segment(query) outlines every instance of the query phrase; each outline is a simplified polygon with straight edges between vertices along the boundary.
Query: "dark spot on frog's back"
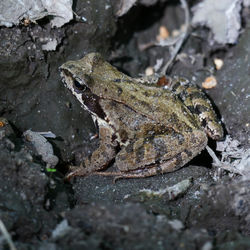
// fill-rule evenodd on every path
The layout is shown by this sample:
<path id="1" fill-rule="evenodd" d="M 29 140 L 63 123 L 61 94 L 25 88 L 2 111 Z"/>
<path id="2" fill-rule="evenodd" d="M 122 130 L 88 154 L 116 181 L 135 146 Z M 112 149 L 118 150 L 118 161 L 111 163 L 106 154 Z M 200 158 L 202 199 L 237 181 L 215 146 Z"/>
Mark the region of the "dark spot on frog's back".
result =
<path id="1" fill-rule="evenodd" d="M 183 144 L 185 140 L 183 135 L 178 133 L 176 136 L 178 140 L 178 144 L 181 145 Z"/>
<path id="2" fill-rule="evenodd" d="M 202 127 L 206 127 L 207 125 L 207 120 L 206 119 L 202 119 L 201 124 Z"/>
<path id="3" fill-rule="evenodd" d="M 182 156 L 180 152 L 179 154 L 177 154 L 175 158 L 176 158 L 176 166 L 180 166 L 183 162 Z"/>
<path id="4" fill-rule="evenodd" d="M 199 141 L 195 135 L 193 134 L 191 134 L 191 137 L 190 142 L 193 144 L 197 144 Z"/>
<path id="5" fill-rule="evenodd" d="M 139 104 L 143 106 L 141 107 L 147 107 L 149 111 L 150 110 L 152 109 L 152 106 L 148 103 L 142 100 L 138 102 L 140 103 Z"/>
<path id="6" fill-rule="evenodd" d="M 123 129 L 119 131 L 119 134 L 122 142 L 125 143 L 126 142 L 128 138 L 128 134 L 127 134 L 126 130 Z"/>
<path id="7" fill-rule="evenodd" d="M 144 157 L 145 151 L 144 145 L 141 146 L 141 148 L 140 146 L 136 152 L 136 163 L 140 163 Z"/>
<path id="8" fill-rule="evenodd" d="M 157 161 L 155 168 L 156 166 L 156 172 L 158 175 L 163 174 L 162 167 L 161 169 L 161 164 L 158 162 Z"/>
<path id="9" fill-rule="evenodd" d="M 184 90 L 177 94 L 177 95 L 182 101 L 186 100 L 187 96 L 188 98 L 188 93 Z"/>
<path id="10" fill-rule="evenodd" d="M 123 91 L 121 87 L 117 87 L 117 93 L 119 97 L 121 95 Z"/>
<path id="11" fill-rule="evenodd" d="M 172 113 L 170 117 L 170 122 L 172 123 L 179 124 L 180 123 L 178 118 L 176 114 Z"/>
<path id="12" fill-rule="evenodd" d="M 122 82 L 121 81 L 121 79 L 114 79 L 113 82 L 118 83 Z"/>
<path id="13" fill-rule="evenodd" d="M 186 150 L 183 151 L 187 154 L 188 157 L 192 157 L 192 152 L 191 152 L 186 149 Z"/>
<path id="14" fill-rule="evenodd" d="M 181 109 L 182 113 L 185 114 L 188 112 L 189 112 L 186 107 L 188 107 L 183 105 L 182 104 Z"/>
<path id="15" fill-rule="evenodd" d="M 132 80 L 127 79 L 123 79 L 123 81 L 128 83 L 132 83 Z"/>
<path id="16" fill-rule="evenodd" d="M 196 105 L 195 107 L 196 111 L 200 113 L 209 111 L 209 107 L 207 107 L 203 105 Z"/>
<path id="17" fill-rule="evenodd" d="M 194 107 L 194 106 L 189 105 L 189 106 L 186 107 L 193 113 L 196 113 L 196 111 Z"/>
<path id="18" fill-rule="evenodd" d="M 189 97 L 192 99 L 200 99 L 198 98 L 204 99 L 205 98 L 205 94 L 203 92 L 199 91 L 196 91 L 191 93 L 190 92 Z"/>
<path id="19" fill-rule="evenodd" d="M 175 92 L 180 86 L 181 85 L 180 82 L 176 82 L 172 87 L 172 91 L 174 91 Z"/>
<path id="20" fill-rule="evenodd" d="M 112 142 L 114 142 L 117 138 L 117 137 L 114 133 L 112 136 Z"/>
<path id="21" fill-rule="evenodd" d="M 126 147 L 125 149 L 127 153 L 132 153 L 133 152 L 134 142 L 130 142 Z"/>
<path id="22" fill-rule="evenodd" d="M 155 137 L 152 142 L 153 144 L 154 149 L 157 155 L 157 159 L 162 158 L 167 152 L 167 147 L 165 142 L 162 138 L 156 137 Z"/>

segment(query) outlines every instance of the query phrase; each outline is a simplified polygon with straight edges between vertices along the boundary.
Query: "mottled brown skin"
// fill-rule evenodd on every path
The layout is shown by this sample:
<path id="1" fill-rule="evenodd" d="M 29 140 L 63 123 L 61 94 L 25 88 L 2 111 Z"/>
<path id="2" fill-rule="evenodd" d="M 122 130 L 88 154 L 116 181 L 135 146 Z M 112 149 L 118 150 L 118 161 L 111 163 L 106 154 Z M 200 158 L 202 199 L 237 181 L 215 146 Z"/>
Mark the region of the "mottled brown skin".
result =
<path id="1" fill-rule="evenodd" d="M 155 175 L 160 173 L 171 172 L 181 167 L 202 151 L 207 144 L 207 134 L 214 139 L 220 139 L 223 135 L 223 130 L 210 103 L 202 91 L 184 79 L 174 80 L 170 89 L 164 89 L 130 77 L 120 72 L 103 59 L 98 53 L 90 53 L 80 60 L 67 62 L 60 67 L 62 77 L 65 84 L 81 103 L 84 109 L 88 110 L 99 127 L 100 145 L 90 158 L 85 160 L 85 168 L 80 167 L 68 174 L 68 178 L 75 176 L 84 176 L 90 174 L 96 174 L 121 178 L 137 178 Z M 114 158 L 118 172 L 102 172 Z"/>

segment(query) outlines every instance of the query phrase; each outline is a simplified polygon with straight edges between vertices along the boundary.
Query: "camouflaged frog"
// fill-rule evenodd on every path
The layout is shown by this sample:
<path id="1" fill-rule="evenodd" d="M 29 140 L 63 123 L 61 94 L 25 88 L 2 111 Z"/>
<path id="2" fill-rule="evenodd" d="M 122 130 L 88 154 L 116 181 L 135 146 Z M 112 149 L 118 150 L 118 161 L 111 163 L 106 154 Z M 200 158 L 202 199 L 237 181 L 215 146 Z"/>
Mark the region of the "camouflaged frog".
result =
<path id="1" fill-rule="evenodd" d="M 114 176 L 118 178 L 140 178 L 175 171 L 183 166 L 203 150 L 207 143 L 207 136 L 217 140 L 223 138 L 223 129 L 219 122 L 210 102 L 202 91 L 185 79 L 175 79 L 167 90 L 130 77 L 122 73 L 103 59 L 99 53 L 91 53 L 77 61 L 68 61 L 60 67 L 61 75 L 65 85 L 79 101 L 84 109 L 90 113 L 99 130 L 100 145 L 84 163 L 85 167 L 79 167 L 67 175 L 68 179 L 74 176 L 85 176 L 91 174 Z M 117 171 L 103 171 L 106 167 L 114 160 Z"/>

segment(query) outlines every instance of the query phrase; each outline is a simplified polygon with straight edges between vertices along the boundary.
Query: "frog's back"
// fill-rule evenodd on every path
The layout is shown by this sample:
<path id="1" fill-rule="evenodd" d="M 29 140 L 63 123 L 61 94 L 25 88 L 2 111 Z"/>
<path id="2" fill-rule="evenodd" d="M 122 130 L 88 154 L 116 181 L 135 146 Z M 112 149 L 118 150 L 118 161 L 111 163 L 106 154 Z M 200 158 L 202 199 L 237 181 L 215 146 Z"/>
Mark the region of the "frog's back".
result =
<path id="1" fill-rule="evenodd" d="M 144 115 L 150 119 L 161 124 L 165 124 L 172 127 L 179 131 L 186 130 L 195 129 L 193 128 L 200 129 L 195 118 L 190 111 L 174 93 L 167 89 L 163 89 L 159 87 L 149 86 L 136 83 L 129 83 L 130 86 L 126 88 L 120 96 L 119 101 L 127 104 L 131 108 Z"/>

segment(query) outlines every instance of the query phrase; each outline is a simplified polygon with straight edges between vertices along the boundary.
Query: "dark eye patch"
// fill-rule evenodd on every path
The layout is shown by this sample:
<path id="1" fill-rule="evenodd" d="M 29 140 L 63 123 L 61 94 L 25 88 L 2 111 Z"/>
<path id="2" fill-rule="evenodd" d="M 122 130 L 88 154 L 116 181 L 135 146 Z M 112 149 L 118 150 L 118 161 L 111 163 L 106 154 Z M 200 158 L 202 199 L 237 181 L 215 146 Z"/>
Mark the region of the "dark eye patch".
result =
<path id="1" fill-rule="evenodd" d="M 99 102 L 100 100 L 100 99 L 97 95 L 93 94 L 89 88 L 87 86 L 81 93 L 82 98 L 83 102 L 88 108 L 91 111 L 96 114 L 97 114 L 97 116 L 103 119 L 105 119 L 106 116 Z"/>

